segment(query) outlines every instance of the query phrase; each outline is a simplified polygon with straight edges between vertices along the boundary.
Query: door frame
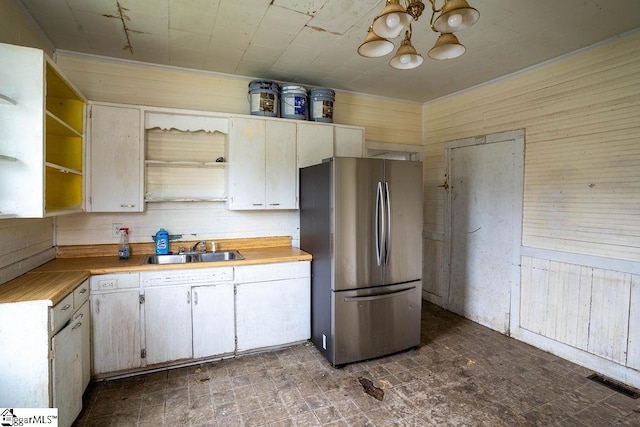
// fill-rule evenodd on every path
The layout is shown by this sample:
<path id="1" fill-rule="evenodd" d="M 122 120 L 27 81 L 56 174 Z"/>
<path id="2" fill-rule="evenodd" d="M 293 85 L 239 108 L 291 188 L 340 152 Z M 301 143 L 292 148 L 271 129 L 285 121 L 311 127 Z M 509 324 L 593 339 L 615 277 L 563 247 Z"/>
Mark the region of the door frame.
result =
<path id="1" fill-rule="evenodd" d="M 450 141 L 445 144 L 446 154 L 446 174 L 445 186 L 447 193 L 444 211 L 445 221 L 445 229 L 443 255 L 443 287 L 442 304 L 444 308 L 449 309 L 452 248 L 452 191 L 450 191 L 453 150 L 459 148 L 496 143 L 513 140 L 516 142 L 516 149 L 515 156 L 522 161 L 515 165 L 515 170 L 522 178 L 515 183 L 517 187 L 517 192 L 520 196 L 520 203 L 515 203 L 515 210 L 516 216 L 514 226 L 521 231 L 512 237 L 512 267 L 510 272 L 511 286 L 510 292 L 509 335 L 513 335 L 518 328 L 519 322 L 520 300 L 520 272 L 522 237 L 523 219 L 524 181 L 525 141 L 525 128 Z"/>

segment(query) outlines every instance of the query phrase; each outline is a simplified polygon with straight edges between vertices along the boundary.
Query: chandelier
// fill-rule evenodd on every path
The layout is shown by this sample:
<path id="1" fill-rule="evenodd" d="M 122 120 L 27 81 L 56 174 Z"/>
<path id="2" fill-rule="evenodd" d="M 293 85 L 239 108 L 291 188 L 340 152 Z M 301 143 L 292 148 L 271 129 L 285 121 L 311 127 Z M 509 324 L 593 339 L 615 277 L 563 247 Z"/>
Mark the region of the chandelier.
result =
<path id="1" fill-rule="evenodd" d="M 406 27 L 405 37 L 395 55 L 390 61 L 390 66 L 397 69 L 413 69 L 423 64 L 423 57 L 418 53 L 411 43 L 411 23 L 418 20 L 426 7 L 422 0 L 402 0 L 402 5 L 400 0 L 386 0 L 386 4 L 380 15 L 376 17 L 370 27 L 363 43 L 358 47 L 358 53 L 365 57 L 380 57 L 392 52 L 395 44 L 388 40 L 398 37 Z M 432 11 L 430 23 L 430 28 L 435 32 L 440 34 L 435 44 L 427 53 L 430 58 L 440 60 L 456 58 L 464 53 L 466 49 L 453 33 L 467 28 L 474 24 L 479 18 L 479 12 L 468 4 L 466 0 L 444 0 L 443 8 L 436 8 L 436 0 L 428 0 Z"/>

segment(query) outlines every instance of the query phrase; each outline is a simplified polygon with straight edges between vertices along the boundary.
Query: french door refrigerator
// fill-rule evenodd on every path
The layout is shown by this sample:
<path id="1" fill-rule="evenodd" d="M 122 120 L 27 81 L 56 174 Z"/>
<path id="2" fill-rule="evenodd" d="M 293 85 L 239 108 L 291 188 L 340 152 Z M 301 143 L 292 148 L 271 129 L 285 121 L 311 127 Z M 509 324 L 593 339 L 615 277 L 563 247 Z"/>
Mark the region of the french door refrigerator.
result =
<path id="1" fill-rule="evenodd" d="M 390 354 L 420 345 L 420 331 L 422 280 L 422 233 L 423 187 L 421 162 L 376 159 L 333 157 L 320 164 L 300 169 L 300 248 L 312 254 L 311 271 L 311 340 L 333 366 L 337 366 Z"/>

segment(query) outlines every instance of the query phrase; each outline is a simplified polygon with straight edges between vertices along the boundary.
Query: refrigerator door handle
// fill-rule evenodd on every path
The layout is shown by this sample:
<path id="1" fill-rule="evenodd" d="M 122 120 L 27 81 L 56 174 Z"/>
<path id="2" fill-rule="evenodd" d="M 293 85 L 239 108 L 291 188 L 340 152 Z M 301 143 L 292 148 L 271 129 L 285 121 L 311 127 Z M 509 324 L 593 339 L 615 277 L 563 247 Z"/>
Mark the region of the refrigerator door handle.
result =
<path id="1" fill-rule="evenodd" d="M 383 243 L 385 239 L 384 230 L 383 228 L 382 232 L 382 236 L 380 236 L 381 232 L 381 226 L 380 215 L 382 211 L 382 223 L 384 223 L 384 207 L 380 205 L 383 203 L 382 184 L 380 181 L 377 185 L 376 200 L 375 223 L 375 239 L 376 253 L 377 265 L 381 267 L 382 259 L 382 255 L 381 240 Z"/>
<path id="2" fill-rule="evenodd" d="M 415 290 L 416 286 L 411 287 L 402 289 L 395 291 L 380 294 L 364 296 L 345 296 L 343 300 L 346 302 L 369 301 L 376 300 L 403 295 L 411 292 Z"/>
<path id="3" fill-rule="evenodd" d="M 388 264 L 391 250 L 391 239 L 392 235 L 391 230 L 391 207 L 390 200 L 389 187 L 388 182 L 385 182 L 385 189 L 387 217 L 386 230 L 385 235 L 386 233 L 386 238 L 384 242 L 385 248 L 384 256 L 384 260 L 385 264 Z"/>

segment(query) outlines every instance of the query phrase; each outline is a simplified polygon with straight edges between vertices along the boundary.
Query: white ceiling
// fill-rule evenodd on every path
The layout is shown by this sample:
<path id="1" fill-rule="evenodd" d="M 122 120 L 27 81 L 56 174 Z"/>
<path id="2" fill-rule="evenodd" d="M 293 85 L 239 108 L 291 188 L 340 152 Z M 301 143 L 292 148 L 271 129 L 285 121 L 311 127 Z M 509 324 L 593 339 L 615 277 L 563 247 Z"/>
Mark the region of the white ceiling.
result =
<path id="1" fill-rule="evenodd" d="M 391 56 L 372 59 L 360 57 L 356 52 L 374 18 L 383 8 L 385 0 L 12 0 L 19 8 L 28 12 L 57 49 L 201 70 L 205 70 L 306 85 L 327 87 L 420 102 L 425 102 L 512 73 L 640 27 L 640 0 L 469 0 L 469 4 L 480 11 L 480 19 L 474 26 L 456 34 L 468 50 L 462 57 L 446 61 L 431 60 L 426 55 L 438 36 L 429 29 L 430 13 L 425 13 L 413 27 L 413 45 L 425 58 L 423 65 L 413 70 L 396 70 L 387 65 Z M 398 47 L 402 37 L 393 40 Z M 125 19 L 119 18 L 119 6 Z M 444 0 L 437 0 L 438 8 Z"/>

